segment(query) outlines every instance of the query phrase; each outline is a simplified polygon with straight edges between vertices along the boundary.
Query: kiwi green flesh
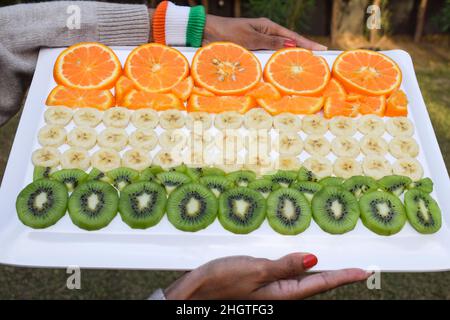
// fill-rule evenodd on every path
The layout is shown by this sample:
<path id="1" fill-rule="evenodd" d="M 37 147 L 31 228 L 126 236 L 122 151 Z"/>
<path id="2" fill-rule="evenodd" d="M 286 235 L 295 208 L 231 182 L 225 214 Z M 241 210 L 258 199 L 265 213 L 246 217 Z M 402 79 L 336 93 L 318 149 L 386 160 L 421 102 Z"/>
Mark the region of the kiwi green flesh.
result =
<path id="1" fill-rule="evenodd" d="M 279 184 L 277 184 L 268 179 L 262 178 L 264 179 L 258 179 L 251 182 L 249 184 L 247 187 L 250 189 L 260 192 L 263 197 L 266 198 L 270 195 L 271 192 L 280 188 Z"/>
<path id="2" fill-rule="evenodd" d="M 206 176 L 202 177 L 199 179 L 199 183 L 205 186 L 212 191 L 214 195 L 218 198 L 223 192 L 234 187 L 233 182 L 223 176 L 218 175 L 220 176 L 209 175 L 211 176 Z"/>
<path id="3" fill-rule="evenodd" d="M 378 184 L 376 180 L 370 177 L 366 176 L 354 176 L 346 180 L 342 185 L 342 186 L 346 191 L 350 192 L 355 196 L 358 198 L 362 196 L 364 194 L 368 192 L 375 191 L 379 188 Z"/>
<path id="4" fill-rule="evenodd" d="M 140 173 L 138 181 L 143 182 L 155 182 L 156 178 L 156 176 L 152 169 L 151 168 L 147 168 L 140 172 Z"/>
<path id="5" fill-rule="evenodd" d="M 296 190 L 302 193 L 307 199 L 307 200 L 311 202 L 315 193 L 321 190 L 323 187 L 322 185 L 316 182 L 306 181 L 300 181 L 293 183 L 291 186 L 291 188 Z"/>
<path id="6" fill-rule="evenodd" d="M 95 180 L 104 182 L 111 183 L 111 181 L 107 175 L 103 172 L 96 168 L 93 168 L 90 172 L 88 176 L 87 181 Z"/>
<path id="7" fill-rule="evenodd" d="M 264 178 L 268 179 L 275 183 L 279 184 L 282 187 L 288 188 L 297 178 L 297 172 L 293 171 L 285 170 L 280 170 L 275 173 L 270 175 L 265 175 Z"/>
<path id="8" fill-rule="evenodd" d="M 404 201 L 408 220 L 415 230 L 424 234 L 429 234 L 437 232 L 441 227 L 441 211 L 436 201 L 426 192 L 422 191 L 419 189 L 412 189 L 405 194 Z"/>
<path id="9" fill-rule="evenodd" d="M 248 186 L 248 184 L 256 179 L 256 174 L 253 172 L 249 170 L 238 170 L 240 171 L 235 171 L 230 173 L 225 176 L 231 181 L 238 187 L 244 187 Z"/>
<path id="10" fill-rule="evenodd" d="M 16 209 L 18 216 L 22 223 L 32 228 L 45 228 L 54 224 L 62 218 L 65 214 L 67 209 L 68 195 L 64 184 L 58 181 L 46 179 L 39 179 L 26 186 L 19 194 L 16 200 Z"/>
<path id="11" fill-rule="evenodd" d="M 183 173 L 175 171 L 171 171 L 167 172 L 164 172 L 160 173 L 156 176 L 158 180 L 165 188 L 167 193 L 169 194 L 173 191 L 178 187 L 185 184 L 190 183 L 192 180 L 189 176 Z"/>
<path id="12" fill-rule="evenodd" d="M 203 175 L 204 176 L 208 176 L 212 175 L 217 176 L 225 176 L 225 172 L 222 170 L 218 168 L 210 167 L 204 167 L 202 171 Z"/>
<path id="13" fill-rule="evenodd" d="M 83 229 L 90 230 L 97 230 L 106 227 L 113 219 L 117 215 L 119 199 L 116 189 L 109 184 L 101 181 L 88 181 L 78 186 L 71 195 L 68 203 L 69 215 L 75 225 Z"/>
<path id="14" fill-rule="evenodd" d="M 80 184 L 87 180 L 88 176 L 83 170 L 77 169 L 64 169 L 57 171 L 51 175 L 51 179 L 53 179 L 63 183 L 66 187 L 69 192 L 71 192 Z"/>
<path id="15" fill-rule="evenodd" d="M 190 183 L 181 186 L 172 192 L 169 197 L 166 205 L 167 217 L 174 227 L 180 230 L 192 232 L 198 231 L 207 227 L 214 221 L 217 215 L 217 201 L 216 197 L 209 189 L 202 185 L 197 183 Z"/>
<path id="16" fill-rule="evenodd" d="M 167 200 L 166 193 L 163 187 L 153 182 L 138 182 L 129 185 L 122 190 L 119 201 L 119 212 L 123 221 L 132 228 L 141 229 L 145 229 L 156 225 L 162 218 L 165 212 L 166 200 Z"/>
<path id="17" fill-rule="evenodd" d="M 391 176 L 386 176 L 378 180 L 378 184 L 383 190 L 391 193 L 397 196 L 400 196 L 412 182 L 412 181 L 409 177 L 397 175 L 389 175 Z"/>
<path id="18" fill-rule="evenodd" d="M 315 222 L 325 231 L 332 234 L 340 234 L 348 232 L 354 229 L 359 217 L 359 211 L 358 202 L 354 195 L 340 187 L 333 186 L 329 186 L 323 188 L 314 195 L 312 202 L 312 211 Z"/>
<path id="19" fill-rule="evenodd" d="M 193 181 L 198 181 L 199 178 L 203 176 L 203 169 L 199 167 L 187 167 L 185 172 L 187 176 L 189 176 L 192 180 Z"/>
<path id="20" fill-rule="evenodd" d="M 423 179 L 413 182 L 408 186 L 408 189 L 412 189 L 415 188 L 427 193 L 431 193 L 433 190 L 433 181 L 429 178 L 423 178 Z"/>
<path id="21" fill-rule="evenodd" d="M 287 188 L 281 188 L 271 193 L 267 200 L 267 215 L 268 221 L 271 227 L 280 234 L 291 235 L 295 235 L 300 233 L 307 229 L 310 224 L 312 214 L 311 213 L 309 202 L 303 194 L 295 189 Z"/>
<path id="22" fill-rule="evenodd" d="M 258 192 L 248 188 L 238 187 L 226 191 L 219 197 L 219 221 L 225 229 L 231 232 L 239 234 L 247 234 L 257 229 L 261 225 L 265 218 L 266 212 L 266 202 L 263 196 Z"/>
<path id="23" fill-rule="evenodd" d="M 373 191 L 363 195 L 359 200 L 359 204 L 361 213 L 361 220 L 366 227 L 377 234 L 386 236 L 394 234 L 400 231 L 403 227 L 407 219 L 404 207 L 399 198 L 392 194 L 385 191 Z"/>
<path id="24" fill-rule="evenodd" d="M 49 179 L 52 173 L 56 172 L 56 168 L 50 167 L 35 166 L 33 172 L 33 181 L 35 181 L 41 179 Z"/>
<path id="25" fill-rule="evenodd" d="M 128 185 L 139 180 L 139 172 L 135 170 L 130 168 L 121 167 L 108 171 L 106 174 L 115 188 L 120 191 Z"/>
<path id="26" fill-rule="evenodd" d="M 321 179 L 319 182 L 321 185 L 326 186 L 340 186 L 343 184 L 344 180 L 343 178 L 337 177 L 333 177 L 329 176 L 331 177 L 326 177 Z"/>
<path id="27" fill-rule="evenodd" d="M 305 168 L 306 167 L 301 167 L 298 171 L 297 176 L 297 180 L 300 181 L 306 181 L 317 182 L 318 180 L 317 176 L 311 171 Z"/>

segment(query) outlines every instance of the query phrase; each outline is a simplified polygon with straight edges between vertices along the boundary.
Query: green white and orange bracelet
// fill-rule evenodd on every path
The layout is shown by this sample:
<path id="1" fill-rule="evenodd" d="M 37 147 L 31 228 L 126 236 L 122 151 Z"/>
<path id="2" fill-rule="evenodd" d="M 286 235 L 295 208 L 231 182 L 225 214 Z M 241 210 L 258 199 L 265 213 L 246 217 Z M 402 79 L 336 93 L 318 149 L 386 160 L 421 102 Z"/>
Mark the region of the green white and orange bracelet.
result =
<path id="1" fill-rule="evenodd" d="M 205 10 L 203 6 L 185 7 L 187 6 L 178 6 L 169 1 L 162 1 L 157 7 L 154 12 L 152 25 L 154 42 L 167 45 L 181 46 L 201 47 L 206 18 Z"/>

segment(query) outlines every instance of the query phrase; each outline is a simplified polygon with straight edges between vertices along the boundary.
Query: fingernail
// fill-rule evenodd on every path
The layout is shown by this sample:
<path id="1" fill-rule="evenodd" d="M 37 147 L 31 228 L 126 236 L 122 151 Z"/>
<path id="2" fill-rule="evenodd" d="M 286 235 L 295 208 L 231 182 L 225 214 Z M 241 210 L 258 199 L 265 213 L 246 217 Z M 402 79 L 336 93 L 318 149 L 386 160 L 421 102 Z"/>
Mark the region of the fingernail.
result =
<path id="1" fill-rule="evenodd" d="M 311 254 L 308 254 L 303 257 L 303 265 L 305 269 L 309 269 L 316 265 L 318 261 L 317 257 L 315 255 Z"/>
<path id="2" fill-rule="evenodd" d="M 294 41 L 290 39 L 286 39 L 284 42 L 284 47 L 296 47 L 296 45 L 295 41 Z"/>
<path id="3" fill-rule="evenodd" d="M 319 44 L 318 44 L 315 49 L 315 50 L 320 51 L 326 51 L 328 48 L 326 46 Z"/>

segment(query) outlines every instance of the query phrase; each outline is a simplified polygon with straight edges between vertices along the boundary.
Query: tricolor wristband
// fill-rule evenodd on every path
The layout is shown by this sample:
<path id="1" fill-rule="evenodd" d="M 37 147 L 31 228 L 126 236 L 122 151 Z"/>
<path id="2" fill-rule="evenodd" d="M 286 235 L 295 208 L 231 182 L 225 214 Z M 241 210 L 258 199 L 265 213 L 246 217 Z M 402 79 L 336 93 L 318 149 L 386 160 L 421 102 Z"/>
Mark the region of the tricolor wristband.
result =
<path id="1" fill-rule="evenodd" d="M 205 11 L 203 6 L 188 7 L 182 6 L 178 6 L 168 1 L 164 1 L 159 4 L 154 12 L 152 25 L 154 42 L 167 45 L 200 47 L 202 42 L 204 28 L 205 26 L 206 16 Z"/>

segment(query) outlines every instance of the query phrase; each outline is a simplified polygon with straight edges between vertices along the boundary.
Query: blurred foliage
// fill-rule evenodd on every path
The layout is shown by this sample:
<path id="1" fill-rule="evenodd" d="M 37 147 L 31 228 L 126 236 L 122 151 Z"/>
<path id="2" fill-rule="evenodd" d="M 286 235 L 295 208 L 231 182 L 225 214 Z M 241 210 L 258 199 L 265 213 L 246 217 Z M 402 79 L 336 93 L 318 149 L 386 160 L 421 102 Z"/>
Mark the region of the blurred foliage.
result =
<path id="1" fill-rule="evenodd" d="M 450 0 L 446 0 L 446 1 L 440 13 L 433 18 L 433 22 L 438 28 L 440 30 L 444 32 L 450 32 Z"/>
<path id="2" fill-rule="evenodd" d="M 246 10 L 251 17 L 266 17 L 292 30 L 299 32 L 308 31 L 308 27 L 311 16 L 310 14 L 315 4 L 315 0 L 250 0 L 244 4 Z"/>

